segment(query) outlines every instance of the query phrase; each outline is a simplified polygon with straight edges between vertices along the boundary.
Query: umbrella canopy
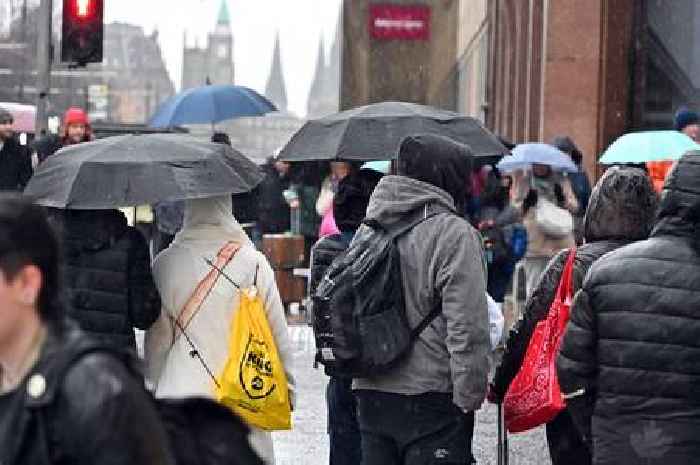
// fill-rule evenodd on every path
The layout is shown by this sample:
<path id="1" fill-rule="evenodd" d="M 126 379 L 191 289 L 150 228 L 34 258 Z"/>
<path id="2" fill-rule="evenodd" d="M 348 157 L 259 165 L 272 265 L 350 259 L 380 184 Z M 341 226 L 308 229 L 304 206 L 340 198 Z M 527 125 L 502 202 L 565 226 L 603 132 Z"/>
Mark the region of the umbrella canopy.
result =
<path id="1" fill-rule="evenodd" d="M 238 117 L 259 116 L 278 110 L 271 102 L 252 89 L 243 86 L 229 85 L 208 85 L 199 87 L 188 89 L 172 97 L 162 104 L 148 124 L 153 127 L 172 127 L 185 124 L 195 124 L 214 123 Z"/>
<path id="2" fill-rule="evenodd" d="M 482 162 L 495 162 L 508 151 L 492 133 L 491 133 L 476 119 L 441 109 L 406 102 L 383 102 L 349 110 L 308 122 L 298 131 L 281 151 L 279 159 L 285 161 L 336 160 L 360 161 L 385 160 L 396 158 L 400 142 L 407 136 L 419 134 L 439 134 L 469 146 L 476 157 Z"/>
<path id="3" fill-rule="evenodd" d="M 504 158 L 497 164 L 497 168 L 502 172 L 506 173 L 521 169 L 528 169 L 534 164 L 547 165 L 558 171 L 573 172 L 579 171 L 577 167 L 568 155 L 551 145 L 542 143 L 526 143 L 517 145 L 512 151 L 512 156 Z"/>
<path id="4" fill-rule="evenodd" d="M 70 146 L 62 149 L 39 166 L 24 192 L 43 206 L 73 209 L 92 209 L 113 208 L 195 198 L 201 198 L 227 194 L 248 192 L 262 180 L 263 174 L 253 162 L 229 146 L 200 141 L 188 135 L 170 134 L 150 134 L 117 136 Z"/>
<path id="5" fill-rule="evenodd" d="M 699 150 L 700 146 L 689 137 L 681 132 L 669 130 L 667 131 L 648 131 L 625 134 L 612 143 L 603 154 L 599 162 L 603 164 L 630 163 L 642 163 L 656 161 L 677 160 L 689 150 Z"/>
<path id="6" fill-rule="evenodd" d="M 34 133 L 35 127 L 35 106 L 8 102 L 0 102 L 0 107 L 10 112 L 13 117 L 13 130 L 18 133 Z"/>

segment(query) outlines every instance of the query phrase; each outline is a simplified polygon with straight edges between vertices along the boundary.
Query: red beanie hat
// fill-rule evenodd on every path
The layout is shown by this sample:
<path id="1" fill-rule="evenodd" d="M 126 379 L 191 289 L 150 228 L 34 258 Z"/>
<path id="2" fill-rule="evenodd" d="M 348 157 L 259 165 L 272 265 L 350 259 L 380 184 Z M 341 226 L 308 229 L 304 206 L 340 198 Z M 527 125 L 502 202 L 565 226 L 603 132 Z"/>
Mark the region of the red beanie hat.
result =
<path id="1" fill-rule="evenodd" d="M 89 125 L 88 117 L 86 113 L 83 109 L 76 107 L 71 107 L 65 112 L 63 120 L 63 125 L 67 127 L 68 125 L 73 124 L 78 124 Z"/>

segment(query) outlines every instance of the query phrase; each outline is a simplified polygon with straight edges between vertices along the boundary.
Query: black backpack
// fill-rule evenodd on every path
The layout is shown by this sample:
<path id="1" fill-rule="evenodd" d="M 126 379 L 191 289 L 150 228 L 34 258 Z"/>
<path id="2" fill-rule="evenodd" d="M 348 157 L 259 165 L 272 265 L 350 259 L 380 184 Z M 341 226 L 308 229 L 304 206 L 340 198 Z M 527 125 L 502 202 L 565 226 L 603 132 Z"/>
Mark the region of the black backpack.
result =
<path id="1" fill-rule="evenodd" d="M 315 319 L 325 320 L 320 346 L 320 363 L 324 364 L 328 373 L 337 376 L 359 378 L 382 374 L 397 364 L 408 352 L 419 335 L 441 312 L 441 306 L 437 306 L 414 328 L 410 328 L 405 311 L 400 255 L 397 245 L 397 239 L 424 221 L 448 210 L 425 208 L 404 226 L 388 230 L 375 221 L 365 220 L 347 250 L 336 258 L 326 272 L 314 296 L 314 307 Z"/>
<path id="2" fill-rule="evenodd" d="M 153 399 L 154 405 L 159 415 L 169 440 L 170 449 L 177 465 L 264 465 L 264 463 L 252 449 L 248 441 L 249 427 L 229 409 L 210 399 L 197 397 L 174 399 Z M 60 382 L 73 364 L 86 355 L 97 352 L 109 354 L 117 359 L 141 382 L 143 382 L 133 357 L 130 353 L 87 339 L 56 353 L 50 368 L 56 375 L 56 382 Z M 50 414 L 50 405 L 38 416 L 48 443 L 46 449 L 51 463 L 54 463 L 52 435 L 46 419 Z"/>

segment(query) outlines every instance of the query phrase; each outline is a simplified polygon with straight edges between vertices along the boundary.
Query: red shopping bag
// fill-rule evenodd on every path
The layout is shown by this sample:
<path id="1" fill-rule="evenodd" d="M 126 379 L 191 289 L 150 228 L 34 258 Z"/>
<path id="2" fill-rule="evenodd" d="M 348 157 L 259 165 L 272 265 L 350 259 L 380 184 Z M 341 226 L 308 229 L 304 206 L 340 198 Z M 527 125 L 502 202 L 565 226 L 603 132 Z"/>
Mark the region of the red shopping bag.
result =
<path id="1" fill-rule="evenodd" d="M 577 248 L 571 248 L 563 271 L 556 294 L 546 318 L 537 324 L 528 346 L 521 368 L 511 383 L 504 399 L 505 422 L 508 431 L 514 433 L 526 431 L 551 421 L 565 408 L 565 402 L 562 396 L 556 373 L 555 361 L 568 320 L 572 301 L 573 285 L 573 266 Z"/>

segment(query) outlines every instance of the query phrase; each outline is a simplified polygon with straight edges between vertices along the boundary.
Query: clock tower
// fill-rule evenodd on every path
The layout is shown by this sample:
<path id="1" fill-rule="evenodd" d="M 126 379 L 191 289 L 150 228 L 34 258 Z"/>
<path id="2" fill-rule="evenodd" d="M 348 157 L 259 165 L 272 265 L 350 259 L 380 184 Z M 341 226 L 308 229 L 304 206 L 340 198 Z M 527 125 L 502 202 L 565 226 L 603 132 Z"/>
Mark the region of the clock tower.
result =
<path id="1" fill-rule="evenodd" d="M 229 10 L 228 11 L 227 0 L 222 0 L 217 22 L 216 27 L 213 33 L 209 34 L 208 53 L 208 76 L 212 84 L 228 84 L 234 82 L 233 45 L 233 35 L 231 30 Z"/>

